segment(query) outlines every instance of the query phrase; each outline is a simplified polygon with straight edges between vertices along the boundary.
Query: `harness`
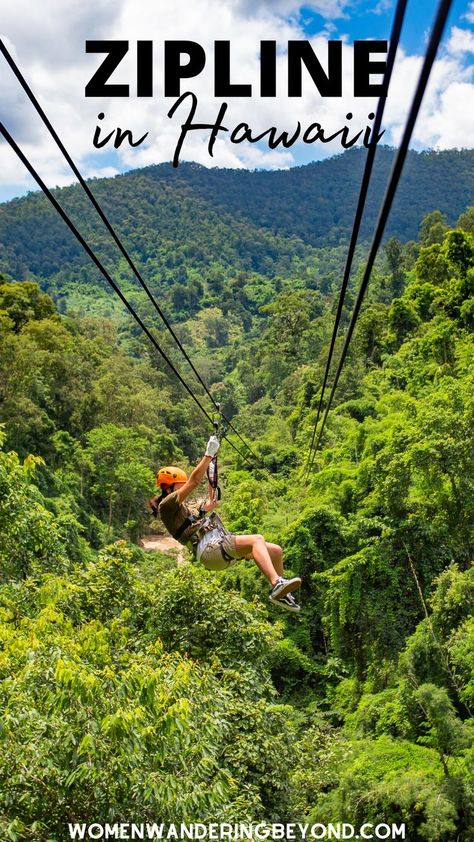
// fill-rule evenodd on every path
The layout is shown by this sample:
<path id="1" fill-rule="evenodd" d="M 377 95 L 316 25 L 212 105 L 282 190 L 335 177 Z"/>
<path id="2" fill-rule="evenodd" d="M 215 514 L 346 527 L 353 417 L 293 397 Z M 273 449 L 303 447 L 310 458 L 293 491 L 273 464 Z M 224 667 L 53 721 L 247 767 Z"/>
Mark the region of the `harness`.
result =
<path id="1" fill-rule="evenodd" d="M 186 530 L 195 523 L 202 521 L 200 525 L 189 537 L 187 544 L 195 556 L 197 548 L 201 539 L 208 533 L 217 530 L 220 538 L 225 536 L 226 531 L 220 519 L 215 513 L 211 513 L 208 517 L 203 518 L 199 515 L 191 515 L 187 517 L 183 523 L 174 534 L 173 536 L 177 541 L 183 535 Z M 229 562 L 235 559 L 220 545 L 219 549 L 224 561 Z"/>
<path id="2" fill-rule="evenodd" d="M 186 517 L 182 524 L 173 535 L 174 540 L 178 540 L 188 528 L 202 518 L 196 515 L 191 515 Z"/>
<path id="3" fill-rule="evenodd" d="M 195 549 L 200 540 L 206 533 L 215 529 L 219 525 L 223 526 L 219 520 L 218 524 L 212 521 L 216 521 L 216 517 L 213 512 L 210 516 L 205 516 L 200 513 L 199 515 L 188 515 L 181 525 L 172 536 L 177 540 L 180 538 L 189 527 L 196 523 L 200 524 L 198 528 L 190 535 L 187 543 L 192 545 L 192 548 Z"/>

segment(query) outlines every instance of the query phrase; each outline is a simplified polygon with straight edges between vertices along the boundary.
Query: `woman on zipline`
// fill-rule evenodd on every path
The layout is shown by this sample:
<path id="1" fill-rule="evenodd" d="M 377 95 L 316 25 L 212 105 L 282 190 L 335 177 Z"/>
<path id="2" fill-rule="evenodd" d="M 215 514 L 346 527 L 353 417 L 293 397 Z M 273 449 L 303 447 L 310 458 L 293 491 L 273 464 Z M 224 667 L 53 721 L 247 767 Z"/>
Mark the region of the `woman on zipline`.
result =
<path id="1" fill-rule="evenodd" d="M 162 521 L 169 533 L 181 543 L 191 548 L 197 561 L 201 561 L 208 570 L 224 570 L 240 559 L 253 559 L 272 586 L 268 599 L 274 604 L 295 613 L 301 609 L 290 592 L 300 587 L 301 578 L 284 579 L 283 571 L 283 556 L 281 547 L 265 541 L 263 535 L 234 535 L 228 532 L 216 515 L 208 516 L 218 505 L 215 489 L 209 484 L 209 498 L 201 507 L 185 505 L 184 502 L 196 488 L 205 475 L 209 465 L 219 450 L 219 442 L 216 436 L 211 436 L 207 444 L 205 454 L 188 478 L 183 470 L 173 466 L 160 468 L 157 474 L 156 483 L 161 489 L 161 496 L 152 498 L 150 505 L 156 517 L 159 511 Z"/>

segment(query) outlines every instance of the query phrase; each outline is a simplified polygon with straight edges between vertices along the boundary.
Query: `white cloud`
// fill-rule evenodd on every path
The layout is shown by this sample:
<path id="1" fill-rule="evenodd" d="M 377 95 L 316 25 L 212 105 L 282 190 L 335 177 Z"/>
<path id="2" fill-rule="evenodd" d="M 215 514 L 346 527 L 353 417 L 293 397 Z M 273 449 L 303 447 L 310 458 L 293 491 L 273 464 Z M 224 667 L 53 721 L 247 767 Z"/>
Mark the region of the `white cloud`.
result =
<path id="1" fill-rule="evenodd" d="M 374 8 L 369 11 L 375 15 L 382 15 L 387 11 L 392 8 L 393 0 L 379 0 Z"/>
<path id="2" fill-rule="evenodd" d="M 121 6 L 113 0 L 68 0 L 67 5 L 61 0 L 42 0 L 36 3 L 29 0 L 15 0 L 2 3 L 1 31 L 27 56 L 30 63 L 36 60 L 42 62 L 47 61 L 51 71 L 77 62 L 76 45 L 81 45 L 86 38 L 100 37 L 100 33 L 110 27 Z"/>
<path id="3" fill-rule="evenodd" d="M 176 0 L 171 4 L 162 0 L 70 0 L 65 15 L 64 0 L 45 0 L 40 5 L 22 0 L 9 5 L 1 27 L 20 67 L 70 151 L 86 175 L 99 175 L 172 159 L 185 109 L 184 105 L 171 121 L 166 115 L 175 100 L 163 98 L 163 41 L 179 39 L 196 41 L 206 48 L 207 62 L 203 73 L 187 85 L 198 95 L 197 121 L 214 122 L 222 99 L 213 97 L 213 40 L 231 40 L 231 79 L 253 85 L 253 99 L 231 98 L 224 124 L 231 130 L 240 122 L 248 122 L 256 133 L 274 126 L 291 134 L 300 120 L 303 129 L 317 121 L 331 134 L 342 128 L 348 110 L 355 115 L 350 125 L 354 132 L 365 127 L 368 113 L 375 109 L 376 101 L 352 98 L 352 49 L 343 33 L 343 99 L 321 98 L 306 73 L 303 99 L 287 97 L 286 42 L 306 38 L 296 15 L 302 4 L 296 0 L 220 0 Z M 474 34 L 466 28 L 454 26 L 436 63 L 413 141 L 419 147 L 472 146 L 474 134 L 466 103 L 474 100 L 472 65 L 465 64 L 473 50 Z M 103 57 L 84 53 L 85 39 L 129 39 L 131 50 L 114 75 L 114 81 L 130 82 L 132 95 L 135 90 L 136 40 L 153 39 L 155 49 L 155 89 L 153 98 L 85 99 L 84 86 Z M 6 125 L 21 142 L 50 185 L 63 184 L 74 179 L 8 68 L 2 74 L 1 112 Z M 194 131 L 185 141 L 181 160 L 193 160 L 208 166 L 286 168 L 310 153 L 316 159 L 342 151 L 339 143 L 274 149 L 248 144 L 231 144 L 222 133 L 216 143 L 214 158 L 208 157 L 208 133 Z M 384 143 L 398 142 L 421 64 L 421 57 L 400 52 L 386 108 Z M 135 137 L 149 132 L 146 142 L 135 150 L 124 144 L 112 159 L 108 150 L 95 150 L 91 142 L 99 110 L 106 112 L 102 129 L 131 128 Z M 259 48 L 262 39 L 278 42 L 277 98 L 259 98 Z M 330 19 L 343 16 L 349 5 L 341 0 L 321 0 L 310 6 L 327 17 L 323 31 L 310 40 L 324 65 Z M 0 143 L 0 168 L 2 185 L 24 185 L 29 180 L 11 152 Z"/>
<path id="4" fill-rule="evenodd" d="M 466 53 L 474 53 L 474 32 L 466 29 L 462 29 L 458 27 L 453 27 L 447 45 L 447 51 L 451 56 L 459 57 Z"/>
<path id="5" fill-rule="evenodd" d="M 464 19 L 471 23 L 474 23 L 474 2 L 470 2 L 468 9 L 463 18 Z"/>
<path id="6" fill-rule="evenodd" d="M 235 9 L 240 11 L 247 15 L 263 10 L 282 15 L 287 15 L 298 11 L 303 5 L 308 8 L 326 18 L 331 19 L 341 18 L 345 16 L 344 10 L 348 7 L 349 3 L 345 0 L 318 0 L 314 2 L 301 3 L 301 0 L 233 0 L 232 4 Z"/>
<path id="7" fill-rule="evenodd" d="M 439 149 L 444 149 L 473 146 L 471 140 L 474 136 L 474 109 L 465 106 L 467 102 L 472 101 L 473 90 L 472 84 L 460 82 L 452 82 L 439 96 L 437 101 L 438 107 L 424 112 L 415 133 L 415 138 L 424 145 Z M 452 115 L 456 115 L 456 121 L 452 120 Z"/>

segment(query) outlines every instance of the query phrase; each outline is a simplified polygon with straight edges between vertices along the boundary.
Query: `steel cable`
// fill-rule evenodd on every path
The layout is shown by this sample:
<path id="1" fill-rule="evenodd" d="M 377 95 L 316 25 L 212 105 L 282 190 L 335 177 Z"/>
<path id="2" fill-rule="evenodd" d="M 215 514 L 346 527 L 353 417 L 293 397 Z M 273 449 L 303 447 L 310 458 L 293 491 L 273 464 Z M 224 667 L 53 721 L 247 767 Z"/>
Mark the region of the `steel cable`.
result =
<path id="1" fill-rule="evenodd" d="M 438 49 L 444 30 L 449 12 L 452 4 L 452 0 L 441 0 L 439 5 L 417 85 L 398 152 L 394 162 L 374 233 L 365 270 L 354 307 L 328 401 L 322 423 L 309 468 L 314 464 L 315 455 L 321 442 L 324 429 L 355 327 L 370 278 L 376 256 L 380 245 L 407 155 L 409 144 Z"/>
<path id="2" fill-rule="evenodd" d="M 40 117 L 74 173 L 84 191 L 91 202 L 150 301 L 188 363 L 199 382 L 217 410 L 219 406 L 191 359 L 172 326 L 129 254 L 101 206 L 94 195 L 52 124 L 4 43 L 0 38 L 0 51 Z M 232 423 L 221 413 L 228 426 L 241 441 L 254 458 L 259 459 Z"/>
<path id="3" fill-rule="evenodd" d="M 310 462 L 318 425 L 322 410 L 323 402 L 343 308 L 347 288 L 352 267 L 354 255 L 366 202 L 377 146 L 377 140 L 381 126 L 385 107 L 386 99 L 391 79 L 407 4 L 408 0 L 399 0 L 396 10 L 392 27 L 386 68 L 383 84 L 383 91 L 379 99 L 372 134 L 372 141 L 368 150 L 353 226 L 349 248 L 338 302 L 336 315 L 325 370 L 322 387 L 305 470 L 305 474 L 309 473 Z"/>
<path id="4" fill-rule="evenodd" d="M 210 423 L 214 423 L 212 418 L 183 378 L 172 362 L 156 340 L 128 300 L 88 244 L 50 190 L 43 181 L 27 157 L 15 141 L 4 125 L 0 122 L 0 132 L 63 220 L 114 291 L 155 348 L 170 368 L 179 381 Z M 249 461 L 226 435 L 226 439 L 234 450 L 246 461 Z"/>

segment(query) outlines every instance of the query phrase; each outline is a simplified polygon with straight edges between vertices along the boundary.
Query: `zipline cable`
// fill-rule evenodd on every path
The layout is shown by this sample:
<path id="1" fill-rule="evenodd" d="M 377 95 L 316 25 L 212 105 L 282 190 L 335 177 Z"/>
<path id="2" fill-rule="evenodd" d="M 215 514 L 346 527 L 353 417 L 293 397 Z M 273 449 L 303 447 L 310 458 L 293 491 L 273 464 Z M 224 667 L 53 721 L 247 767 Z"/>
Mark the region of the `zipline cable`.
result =
<path id="1" fill-rule="evenodd" d="M 59 136 L 4 43 L 0 38 L 0 51 L 54 140 L 74 173 L 79 182 L 128 264 L 161 319 L 170 333 L 179 349 L 190 366 L 196 377 L 216 409 L 220 407 L 189 356 L 165 314 L 160 307 L 157 301 L 106 215 Z M 231 422 L 223 415 L 228 426 L 241 441 L 254 458 L 259 459 Z"/>
<path id="2" fill-rule="evenodd" d="M 410 141 L 426 88 L 443 33 L 453 0 L 440 0 L 435 20 L 414 96 L 400 146 L 394 163 L 378 219 L 362 281 L 354 307 L 329 398 L 309 468 L 314 464 L 315 456 L 321 442 L 324 429 L 345 360 L 356 323 L 370 278 L 374 263 L 382 238 L 406 158 Z"/>
<path id="3" fill-rule="evenodd" d="M 8 131 L 0 121 L 0 132 L 33 178 L 94 263 L 155 348 L 168 365 L 174 374 L 211 424 L 215 423 L 214 421 L 163 350 L 110 275 L 63 209 Z M 225 438 L 234 450 L 248 463 L 248 460 L 226 435 Z"/>
<path id="4" fill-rule="evenodd" d="M 322 410 L 323 402 L 343 308 L 345 297 L 353 262 L 354 255 L 364 211 L 377 148 L 377 140 L 381 126 L 389 87 L 391 79 L 408 0 L 398 0 L 390 37 L 390 43 L 383 83 L 383 89 L 379 99 L 372 134 L 372 141 L 369 146 L 356 210 L 348 253 L 340 292 L 330 346 L 327 359 L 321 392 L 306 465 L 304 473 L 308 474 L 318 425 Z"/>

